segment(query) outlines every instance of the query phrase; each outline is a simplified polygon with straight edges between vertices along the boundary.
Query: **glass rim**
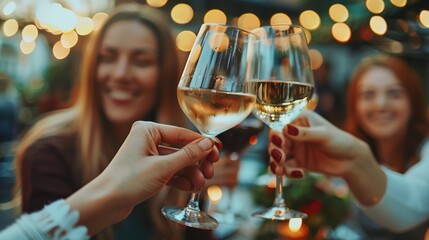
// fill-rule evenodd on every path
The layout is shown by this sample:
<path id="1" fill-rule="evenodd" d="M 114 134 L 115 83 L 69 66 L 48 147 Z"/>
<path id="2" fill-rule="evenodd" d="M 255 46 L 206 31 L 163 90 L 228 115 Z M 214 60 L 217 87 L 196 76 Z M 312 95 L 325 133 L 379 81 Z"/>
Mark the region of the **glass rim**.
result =
<path id="1" fill-rule="evenodd" d="M 305 31 L 304 27 L 300 26 L 301 25 L 291 24 L 275 24 L 273 25 L 267 25 L 256 28 L 251 31 L 254 32 L 255 32 L 261 29 L 269 29 L 269 28 L 273 29 L 275 27 L 280 27 L 287 26 L 290 28 L 287 30 L 292 29 L 299 29 L 302 31 L 297 33 L 293 33 L 290 35 L 299 34 L 304 34 L 305 36 Z M 257 35 L 256 32 L 255 34 Z"/>
<path id="2" fill-rule="evenodd" d="M 223 26 L 223 27 L 236 29 L 240 31 L 244 32 L 250 35 L 252 35 L 257 38 L 259 38 L 258 35 L 253 32 L 252 31 L 254 30 L 249 30 L 251 31 L 239 27 L 237 26 L 225 24 L 220 23 L 208 22 L 209 23 L 204 23 L 200 26 Z"/>

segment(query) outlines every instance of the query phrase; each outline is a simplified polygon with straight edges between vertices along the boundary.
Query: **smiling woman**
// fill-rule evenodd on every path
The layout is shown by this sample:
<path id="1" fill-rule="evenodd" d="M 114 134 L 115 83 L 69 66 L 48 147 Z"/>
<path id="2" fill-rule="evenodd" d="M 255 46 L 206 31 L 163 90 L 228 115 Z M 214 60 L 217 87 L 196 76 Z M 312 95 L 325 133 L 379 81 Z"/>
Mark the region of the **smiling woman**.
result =
<path id="1" fill-rule="evenodd" d="M 37 122 L 21 141 L 16 155 L 18 184 L 22 192 L 22 209 L 25 213 L 41 209 L 45 204 L 60 198 L 66 198 L 101 173 L 118 150 L 135 121 L 142 120 L 184 126 L 185 119 L 177 103 L 176 88 L 179 78 L 179 67 L 177 54 L 169 25 L 161 12 L 138 4 L 119 5 L 97 32 L 92 34 L 83 54 L 79 83 L 76 87 L 74 103 L 70 108 L 53 113 Z M 165 230 L 169 223 L 163 223 L 159 207 L 167 203 L 163 201 L 171 199 L 173 205 L 179 197 L 171 198 L 164 197 L 171 191 L 166 191 L 143 205 L 137 206 L 128 218 L 112 228 L 115 239 L 167 239 L 177 233 Z M 110 230 L 97 236 L 103 240 L 113 236 Z"/>

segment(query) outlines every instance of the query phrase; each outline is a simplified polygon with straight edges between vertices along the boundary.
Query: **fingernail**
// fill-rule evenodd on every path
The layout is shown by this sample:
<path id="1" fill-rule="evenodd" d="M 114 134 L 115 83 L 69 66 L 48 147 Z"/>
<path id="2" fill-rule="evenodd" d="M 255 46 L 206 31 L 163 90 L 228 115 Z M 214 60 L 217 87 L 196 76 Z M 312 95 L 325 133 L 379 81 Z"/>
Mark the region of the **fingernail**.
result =
<path id="1" fill-rule="evenodd" d="M 212 148 L 213 144 L 212 140 L 209 139 L 209 138 L 205 138 L 203 139 L 198 142 L 198 146 L 203 150 L 210 150 L 208 149 Z"/>
<path id="2" fill-rule="evenodd" d="M 271 172 L 275 174 L 276 172 L 276 164 L 274 162 L 270 162 L 270 168 Z"/>
<path id="3" fill-rule="evenodd" d="M 281 147 L 282 141 L 282 140 L 279 136 L 275 135 L 273 135 L 271 139 L 271 140 L 276 146 Z"/>
<path id="4" fill-rule="evenodd" d="M 293 136 L 297 136 L 298 134 L 298 130 L 295 126 L 291 125 L 287 125 L 287 129 L 288 133 L 289 134 Z"/>
<path id="5" fill-rule="evenodd" d="M 216 137 L 214 143 L 218 150 L 221 150 L 223 146 L 223 143 L 218 139 Z"/>
<path id="6" fill-rule="evenodd" d="M 277 163 L 280 163 L 282 156 L 281 152 L 276 149 L 273 149 L 270 154 Z"/>
<path id="7" fill-rule="evenodd" d="M 294 178 L 303 178 L 303 173 L 302 172 L 298 170 L 294 170 L 293 172 L 292 170 L 291 176 Z"/>

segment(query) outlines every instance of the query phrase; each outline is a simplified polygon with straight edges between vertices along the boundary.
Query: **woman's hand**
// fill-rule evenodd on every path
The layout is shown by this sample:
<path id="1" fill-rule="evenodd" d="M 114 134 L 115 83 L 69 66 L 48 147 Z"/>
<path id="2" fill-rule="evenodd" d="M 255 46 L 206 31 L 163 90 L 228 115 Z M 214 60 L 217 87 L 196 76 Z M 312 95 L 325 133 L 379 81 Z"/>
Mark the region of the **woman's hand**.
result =
<path id="1" fill-rule="evenodd" d="M 136 122 L 132 127 L 131 131 L 114 158 L 108 166 L 98 177 L 67 199 L 72 208 L 78 210 L 81 215 L 79 223 L 88 227 L 91 235 L 105 227 L 121 220 L 128 216 L 132 208 L 139 203 L 148 199 L 160 191 L 167 183 L 184 190 L 195 190 L 201 188 L 204 184 L 204 178 L 211 178 L 213 174 L 213 163 L 219 160 L 219 152 L 211 139 L 204 138 L 198 133 L 182 128 L 150 122 Z M 179 151 L 172 151 L 159 146 L 163 144 L 181 147 Z M 200 162 L 199 167 L 195 163 Z"/>
<path id="2" fill-rule="evenodd" d="M 271 158 L 276 165 L 276 173 L 281 174 L 285 171 L 290 173 L 289 167 L 296 168 L 302 168 L 335 176 L 345 177 L 355 168 L 358 161 L 375 161 L 366 155 L 371 155 L 369 147 L 366 143 L 346 132 L 339 129 L 312 111 L 306 111 L 290 124 L 284 127 L 282 134 L 274 131 L 270 131 L 271 141 L 269 146 Z M 281 157 L 274 155 L 273 150 L 281 153 Z M 275 161 L 276 158 L 281 161 Z M 283 170 L 281 166 L 285 167 Z"/>
<path id="3" fill-rule="evenodd" d="M 274 164 L 276 174 L 279 174 L 291 172 L 290 168 L 295 169 L 301 168 L 322 173 L 329 175 L 342 177 L 348 184 L 351 191 L 359 202 L 363 205 L 369 206 L 378 202 L 384 194 L 386 189 L 386 175 L 379 167 L 369 147 L 366 143 L 350 134 L 339 129 L 315 113 L 310 111 L 304 111 L 293 123 L 285 126 L 281 135 L 275 132 L 271 132 L 271 141 L 269 147 L 271 150 L 271 164 Z M 273 149 L 281 154 L 273 154 Z M 289 156 L 287 162 L 285 156 Z"/>

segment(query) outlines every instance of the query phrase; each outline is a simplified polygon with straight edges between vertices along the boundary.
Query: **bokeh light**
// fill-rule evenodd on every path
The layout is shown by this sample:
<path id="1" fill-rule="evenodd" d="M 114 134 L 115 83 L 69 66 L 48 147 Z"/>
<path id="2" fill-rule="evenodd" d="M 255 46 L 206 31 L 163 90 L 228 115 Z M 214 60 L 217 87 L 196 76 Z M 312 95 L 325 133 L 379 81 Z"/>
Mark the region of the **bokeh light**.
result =
<path id="1" fill-rule="evenodd" d="M 92 18 L 94 26 L 94 31 L 99 30 L 103 24 L 107 19 L 108 18 L 108 14 L 104 12 L 97 12 Z"/>
<path id="2" fill-rule="evenodd" d="M 194 13 L 194 12 L 191 6 L 190 5 L 181 3 L 182 4 L 179 4 L 175 5 L 171 11 L 171 17 L 173 20 L 175 22 L 179 24 L 185 24 L 191 21 L 193 17 Z"/>
<path id="3" fill-rule="evenodd" d="M 204 19 L 204 23 L 215 23 L 226 24 L 227 22 L 227 18 L 225 14 L 225 13 L 218 9 L 212 9 L 205 14 Z"/>
<path id="4" fill-rule="evenodd" d="M 379 13 L 383 12 L 384 8 L 385 8 L 385 4 L 384 4 L 383 0 L 366 0 L 366 6 L 369 11 L 375 14 L 379 14 Z"/>
<path id="5" fill-rule="evenodd" d="M 20 45 L 20 50 L 21 50 L 23 54 L 30 54 L 35 48 L 35 41 L 27 42 L 23 40 L 21 40 Z"/>
<path id="6" fill-rule="evenodd" d="M 338 41 L 344 43 L 350 40 L 351 36 L 351 30 L 349 26 L 347 24 L 343 23 L 335 23 L 332 27 L 331 32 L 333 37 Z"/>
<path id="7" fill-rule="evenodd" d="M 320 26 L 321 22 L 320 16 L 314 11 L 310 10 L 306 10 L 300 14 L 299 19 L 300 22 L 303 27 L 310 30 L 314 30 L 318 28 Z"/>
<path id="8" fill-rule="evenodd" d="M 319 50 L 314 49 L 310 49 L 309 51 L 309 55 L 311 63 L 311 66 L 312 70 L 316 70 L 316 69 L 320 68 L 320 67 L 323 63 L 323 57 Z"/>
<path id="9" fill-rule="evenodd" d="M 270 22 L 271 25 L 288 24 L 292 24 L 292 22 L 291 18 L 287 15 L 283 13 L 276 13 L 271 17 Z"/>
<path id="10" fill-rule="evenodd" d="M 149 6 L 158 8 L 164 6 L 167 2 L 167 0 L 146 0 L 146 1 Z"/>
<path id="11" fill-rule="evenodd" d="M 218 202 L 222 197 L 222 191 L 220 187 L 216 185 L 213 185 L 207 188 L 207 193 L 211 201 Z"/>
<path id="12" fill-rule="evenodd" d="M 12 2 L 8 2 L 4 7 L 3 9 L 3 13 L 6 17 L 7 16 L 13 13 L 16 9 L 16 3 L 14 1 L 10 1 Z"/>
<path id="13" fill-rule="evenodd" d="M 191 50 L 196 38 L 196 34 L 191 31 L 186 30 L 179 33 L 176 38 L 176 44 L 178 49 L 184 52 L 188 52 Z"/>
<path id="14" fill-rule="evenodd" d="M 53 49 L 53 54 L 56 59 L 60 60 L 65 58 L 69 55 L 70 51 L 70 48 L 65 48 L 61 43 L 61 41 L 58 41 L 54 44 Z"/>
<path id="15" fill-rule="evenodd" d="M 78 40 L 78 34 L 74 31 L 70 31 L 72 32 L 64 33 L 61 36 L 61 40 L 60 40 L 62 45 L 66 48 L 71 48 L 75 46 L 77 44 Z"/>
<path id="16" fill-rule="evenodd" d="M 32 24 L 28 24 L 30 25 L 25 26 L 22 31 L 22 37 L 23 41 L 27 42 L 31 42 L 35 40 L 37 38 L 38 34 L 38 30 L 36 26 Z"/>
<path id="17" fill-rule="evenodd" d="M 90 34 L 94 29 L 94 23 L 92 19 L 88 17 L 81 17 L 83 18 L 79 18 L 76 25 L 76 31 L 79 35 L 84 36 Z"/>
<path id="18" fill-rule="evenodd" d="M 427 10 L 422 10 L 419 15 L 419 20 L 420 22 L 424 27 L 429 28 L 429 11 Z"/>
<path id="19" fill-rule="evenodd" d="M 390 0 L 390 1 L 394 6 L 399 7 L 403 7 L 407 4 L 407 0 Z"/>
<path id="20" fill-rule="evenodd" d="M 289 221 L 289 225 L 288 223 L 289 229 L 293 232 L 297 232 L 301 228 L 302 222 L 302 218 L 291 218 Z"/>
<path id="21" fill-rule="evenodd" d="M 260 27 L 260 21 L 258 17 L 255 14 L 251 13 L 245 13 L 240 16 L 237 21 L 237 26 L 246 30 L 251 30 Z"/>
<path id="22" fill-rule="evenodd" d="M 213 34 L 210 38 L 208 43 L 214 51 L 221 52 L 226 50 L 229 46 L 229 37 L 225 33 L 219 32 L 215 32 L 217 33 L 213 33 Z"/>
<path id="23" fill-rule="evenodd" d="M 10 37 L 16 34 L 18 30 L 19 26 L 17 20 L 13 19 L 8 19 L 10 20 L 6 20 L 3 24 L 3 32 L 5 36 Z"/>
<path id="24" fill-rule="evenodd" d="M 372 31 L 378 35 L 384 35 L 387 31 L 387 24 L 385 20 L 380 16 L 372 16 L 370 20 L 370 27 Z"/>
<path id="25" fill-rule="evenodd" d="M 344 5 L 340 4 L 333 4 L 329 9 L 329 14 L 332 20 L 336 22 L 344 22 L 348 19 L 349 15 L 349 13 L 347 9 Z"/>

